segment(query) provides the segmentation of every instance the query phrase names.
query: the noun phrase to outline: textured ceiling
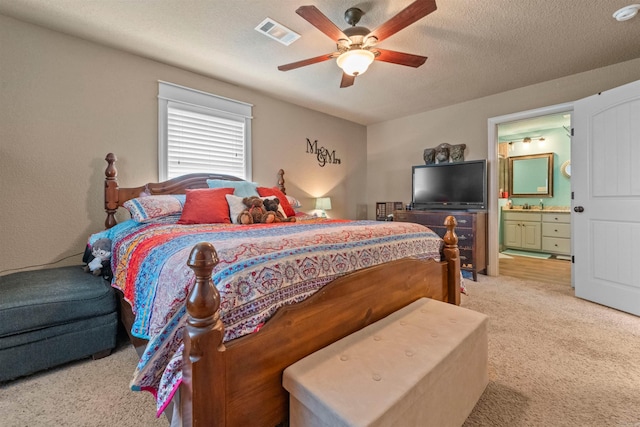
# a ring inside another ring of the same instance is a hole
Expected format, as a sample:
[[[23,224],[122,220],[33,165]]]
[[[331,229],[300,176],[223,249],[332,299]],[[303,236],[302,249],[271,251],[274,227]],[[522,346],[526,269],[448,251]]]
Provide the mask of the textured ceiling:
[[[509,141],[515,138],[533,137],[540,134],[541,131],[556,129],[563,127],[566,129],[571,129],[571,120],[569,112],[568,113],[553,114],[532,118],[504,123],[498,125],[498,140],[501,142]]]
[[[368,124],[421,112],[605,66],[640,57],[640,17],[620,23],[611,17],[614,11],[631,3],[625,0],[439,0],[435,12],[380,43],[378,47],[428,56],[426,64],[416,69],[377,61],[349,88],[339,89],[341,73],[333,60],[286,72],[278,71],[276,66],[336,51],[335,44],[326,36],[294,12],[301,5],[315,5],[340,28],[349,27],[343,17],[345,9],[355,6],[366,12],[359,25],[373,29],[410,4],[412,0],[373,0],[367,1],[307,0],[0,0],[0,13],[190,70],[234,84],[248,87],[290,102],[363,124]],[[301,34],[301,38],[287,47],[257,32],[253,29],[267,16]]]

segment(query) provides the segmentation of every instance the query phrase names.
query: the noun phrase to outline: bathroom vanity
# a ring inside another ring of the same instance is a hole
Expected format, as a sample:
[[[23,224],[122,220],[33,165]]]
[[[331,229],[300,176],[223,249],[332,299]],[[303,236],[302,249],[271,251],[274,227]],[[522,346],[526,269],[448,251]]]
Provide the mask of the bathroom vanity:
[[[570,213],[568,209],[506,209],[502,210],[504,240],[503,245],[507,248],[534,251],[538,251],[560,255],[571,255],[571,236]]]

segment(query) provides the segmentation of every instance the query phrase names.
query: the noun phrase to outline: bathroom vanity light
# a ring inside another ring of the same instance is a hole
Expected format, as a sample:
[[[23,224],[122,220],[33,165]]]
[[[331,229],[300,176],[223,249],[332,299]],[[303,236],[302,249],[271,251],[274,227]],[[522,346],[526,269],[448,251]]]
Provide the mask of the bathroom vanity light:
[[[522,139],[514,140],[510,141],[509,144],[512,144],[516,142],[521,142],[524,144],[529,144],[534,141],[538,141],[541,142],[545,141],[545,138],[541,136],[540,137],[536,137],[532,139],[531,137],[526,137]]]

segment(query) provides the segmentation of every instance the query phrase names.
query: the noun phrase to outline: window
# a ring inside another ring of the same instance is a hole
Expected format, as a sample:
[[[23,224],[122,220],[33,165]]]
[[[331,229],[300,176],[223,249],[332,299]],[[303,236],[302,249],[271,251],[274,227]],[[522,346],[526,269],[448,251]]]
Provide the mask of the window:
[[[165,82],[159,82],[158,102],[159,110],[159,180],[162,181],[189,173],[204,172],[232,175],[251,181],[251,123],[252,105]]]

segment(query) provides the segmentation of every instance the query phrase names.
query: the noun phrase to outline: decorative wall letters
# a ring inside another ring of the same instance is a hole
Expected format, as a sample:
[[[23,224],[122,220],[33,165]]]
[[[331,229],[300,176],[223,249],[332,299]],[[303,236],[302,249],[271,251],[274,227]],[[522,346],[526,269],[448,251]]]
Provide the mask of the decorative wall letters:
[[[319,166],[323,167],[327,164],[341,164],[341,159],[337,158],[335,150],[331,151],[322,146],[318,149],[318,141],[316,140],[312,143],[308,137],[307,140],[307,148],[306,152],[315,155],[318,161]]]

